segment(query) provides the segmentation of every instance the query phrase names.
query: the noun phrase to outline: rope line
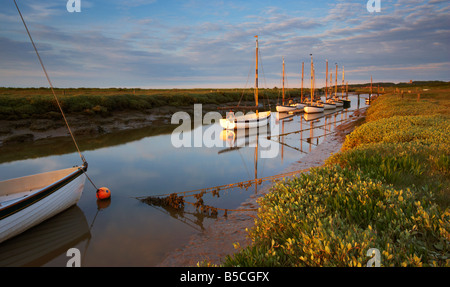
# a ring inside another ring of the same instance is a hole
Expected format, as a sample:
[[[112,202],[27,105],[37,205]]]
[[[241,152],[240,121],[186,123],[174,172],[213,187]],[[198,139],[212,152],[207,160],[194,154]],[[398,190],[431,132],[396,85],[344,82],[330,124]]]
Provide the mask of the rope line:
[[[83,163],[83,164],[87,166],[87,163],[76,141],[68,122],[61,105],[55,92],[54,89],[53,85],[47,72],[44,65],[37,48],[34,42],[30,32],[28,28],[20,10],[17,4],[16,0],[14,0],[14,3],[26,30],[31,42],[39,61],[47,80],[50,86],[51,90],[56,102],[59,109],[61,113],[70,135],[78,153]],[[97,187],[88,175],[84,169],[81,169],[91,183],[97,191],[99,190]]]
[[[14,3],[16,7],[30,39],[35,51],[45,75],[49,84],[54,97],[61,113],[74,143],[80,157],[84,164],[86,161],[80,150],[72,132],[69,125],[55,92],[52,84],[39,53],[33,40],[29,30],[24,19],[20,10],[16,2],[16,0],[14,0]]]

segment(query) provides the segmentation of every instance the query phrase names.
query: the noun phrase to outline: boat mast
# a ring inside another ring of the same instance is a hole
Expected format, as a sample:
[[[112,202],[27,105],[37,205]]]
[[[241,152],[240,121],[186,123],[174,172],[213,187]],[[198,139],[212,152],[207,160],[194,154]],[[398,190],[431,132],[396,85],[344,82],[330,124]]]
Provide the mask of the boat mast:
[[[311,58],[311,89],[310,93],[311,97],[311,105],[313,102],[313,90],[314,92],[313,83],[313,61],[312,54],[310,54]]]
[[[372,77],[371,75],[371,79],[370,92],[370,96],[372,96]]]
[[[282,105],[286,104],[285,103],[285,87],[284,83],[285,84],[284,80],[285,74],[285,66],[284,57],[281,59],[283,59],[282,72]]]
[[[256,56],[255,73],[255,98],[256,110],[256,114],[258,114],[258,36],[256,35]]]
[[[345,80],[344,81],[345,75],[345,70],[343,65],[343,69],[342,82],[342,90],[341,88],[342,92],[342,99],[344,98],[344,94]]]
[[[338,70],[338,66],[336,62],[336,66],[335,81],[335,98],[337,98],[337,86]]]
[[[304,70],[304,62],[302,62],[302,70],[301,85],[301,103],[303,103],[303,86]]]
[[[332,81],[333,83],[332,78],[333,78],[332,75],[332,71],[330,71],[330,86],[331,90],[330,93],[330,97],[331,99],[332,91]]]
[[[326,97],[326,101],[328,98],[328,89],[327,85],[328,81],[328,60],[326,60],[326,85],[325,89]]]

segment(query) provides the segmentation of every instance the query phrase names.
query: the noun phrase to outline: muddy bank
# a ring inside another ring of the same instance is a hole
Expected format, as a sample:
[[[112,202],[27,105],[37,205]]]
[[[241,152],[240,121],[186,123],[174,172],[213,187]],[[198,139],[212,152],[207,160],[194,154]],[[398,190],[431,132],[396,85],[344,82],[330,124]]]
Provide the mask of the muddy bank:
[[[125,130],[139,129],[153,125],[169,125],[173,114],[177,112],[187,112],[193,116],[194,110],[194,105],[188,106],[165,106],[149,109],[145,111],[122,111],[109,114],[70,114],[66,115],[70,127],[75,136],[89,136],[93,137]],[[66,137],[70,135],[62,117],[58,114],[53,118],[34,118],[14,120],[0,120],[0,146],[25,142],[30,142],[42,139],[47,139],[59,137]],[[224,114],[226,111],[217,109],[220,107],[229,106],[237,106],[237,101],[223,105],[209,104],[202,104],[202,110],[203,114],[213,111]],[[240,102],[241,106],[251,106],[252,102]]]
[[[198,262],[206,261],[217,265],[221,264],[226,255],[232,254],[237,251],[233,244],[239,242],[240,248],[244,248],[250,244],[251,240],[247,238],[247,233],[246,228],[251,228],[257,215],[256,211],[252,212],[247,211],[243,212],[234,212],[229,214],[227,218],[220,218],[203,232],[193,235],[190,240],[185,246],[170,253],[159,265],[168,267],[175,266],[196,266]],[[283,173],[312,167],[317,167],[323,165],[328,157],[334,153],[339,152],[345,139],[346,135],[352,132],[354,128],[362,123],[365,117],[365,109],[355,111],[350,117],[349,115],[349,120],[335,128],[333,133],[327,136],[327,140],[322,143],[299,161],[287,168]],[[263,187],[258,195],[254,195],[241,204],[239,208],[243,209],[258,208],[257,199],[270,191],[271,183],[266,183]]]

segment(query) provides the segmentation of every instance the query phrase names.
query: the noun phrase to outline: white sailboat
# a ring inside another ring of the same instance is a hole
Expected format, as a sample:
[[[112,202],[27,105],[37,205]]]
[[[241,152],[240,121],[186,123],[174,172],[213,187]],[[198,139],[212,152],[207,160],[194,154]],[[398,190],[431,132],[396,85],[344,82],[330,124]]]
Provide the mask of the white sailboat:
[[[304,108],[305,113],[320,113],[324,111],[324,105],[316,101],[314,101],[314,85],[315,77],[312,54],[310,54],[311,58],[311,97],[310,102],[307,103]]]
[[[270,111],[259,112],[258,109],[258,36],[254,36],[256,37],[256,50],[255,85],[255,95],[256,113],[251,112],[244,115],[235,116],[233,112],[228,112],[226,118],[222,119],[219,121],[222,128],[227,129],[243,129],[259,127],[269,124],[269,120],[271,113]]]
[[[335,109],[336,107],[336,103],[330,98],[329,100],[328,95],[328,88],[327,84],[328,80],[328,60],[326,60],[326,79],[325,84],[326,82],[325,93],[325,98],[324,109],[327,110]]]
[[[338,70],[338,66],[336,62],[336,66],[335,83],[335,94],[333,98],[333,100],[335,103],[337,107],[343,107],[344,103],[337,95],[337,84]],[[331,80],[331,86],[332,84],[332,78]]]
[[[285,66],[284,57],[283,59],[282,80],[282,104],[276,106],[276,111],[279,112],[283,113],[292,112],[296,111],[298,109],[296,104],[293,104],[285,105],[285,84],[284,86],[285,80],[284,82],[285,74]]]

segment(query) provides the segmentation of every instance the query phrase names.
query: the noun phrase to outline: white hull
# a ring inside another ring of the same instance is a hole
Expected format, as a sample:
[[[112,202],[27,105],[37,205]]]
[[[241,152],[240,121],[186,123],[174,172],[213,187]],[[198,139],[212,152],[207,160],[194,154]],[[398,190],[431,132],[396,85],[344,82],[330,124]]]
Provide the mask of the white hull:
[[[336,105],[335,104],[327,103],[323,103],[325,111],[326,110],[335,109],[336,107]]]
[[[343,102],[341,99],[337,98],[334,98],[332,99],[336,106],[337,107],[342,107],[344,103]]]
[[[342,107],[343,106],[343,102],[341,101],[335,101],[336,107]]]
[[[74,168],[51,172],[0,182],[0,221],[0,243],[23,232],[28,229],[50,218],[77,203],[81,196],[84,187],[85,179],[84,174],[80,173],[80,168]],[[50,180],[52,180],[51,184],[47,183],[42,187],[36,188],[31,186]],[[19,206],[27,202],[25,207],[14,210],[14,206]],[[59,176],[59,180],[54,180],[55,176]],[[22,188],[22,193],[16,190]],[[38,197],[44,194],[47,194],[39,199]],[[28,200],[34,200],[30,204]],[[31,192],[26,190],[35,189]],[[5,194],[11,190],[10,194]]]
[[[290,105],[296,108],[295,112],[296,110],[296,112],[300,112],[304,111],[304,109],[305,105],[300,103],[298,103]]]
[[[324,107],[323,105],[319,106],[314,106],[308,105],[304,107],[304,111],[307,113],[320,113],[324,111]]]
[[[220,119],[220,124],[222,128],[227,129],[246,129],[260,127],[269,124],[270,110],[265,112],[259,112],[258,114],[254,113],[250,113],[242,116],[235,117],[231,117],[224,119]]]
[[[276,107],[276,111],[279,112],[292,112],[297,110],[297,107],[295,106],[278,105],[277,105]]]

